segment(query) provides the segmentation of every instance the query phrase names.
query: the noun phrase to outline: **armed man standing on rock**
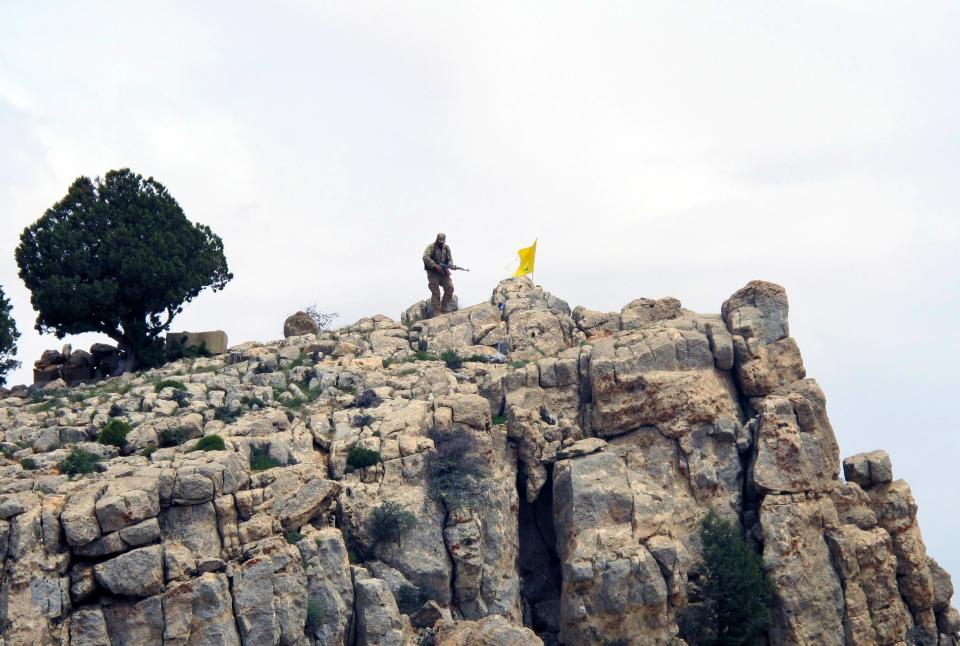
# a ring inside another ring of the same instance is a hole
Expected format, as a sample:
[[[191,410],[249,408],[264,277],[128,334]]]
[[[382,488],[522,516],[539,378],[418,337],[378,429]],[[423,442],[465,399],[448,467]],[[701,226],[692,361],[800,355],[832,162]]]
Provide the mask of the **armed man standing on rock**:
[[[428,279],[428,285],[431,295],[431,316],[436,316],[446,312],[454,291],[450,274],[450,270],[455,267],[452,263],[452,254],[449,246],[445,244],[446,237],[444,233],[438,233],[435,242],[427,246],[423,255],[423,261]],[[442,286],[443,294],[441,301],[440,292]]]

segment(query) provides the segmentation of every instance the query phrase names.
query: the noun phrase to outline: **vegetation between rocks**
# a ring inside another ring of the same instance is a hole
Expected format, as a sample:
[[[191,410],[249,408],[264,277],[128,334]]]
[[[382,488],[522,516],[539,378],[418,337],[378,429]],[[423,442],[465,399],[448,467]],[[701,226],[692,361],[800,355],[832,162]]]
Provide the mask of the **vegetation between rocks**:
[[[101,444],[114,446],[121,449],[125,447],[127,442],[126,439],[127,434],[132,430],[132,426],[128,422],[114,418],[104,425],[97,437],[97,442]]]
[[[93,473],[96,464],[103,460],[98,455],[79,448],[74,448],[72,452],[59,464],[59,469],[61,473],[72,476]]]
[[[222,437],[217,434],[210,434],[199,439],[194,450],[209,451],[221,451],[226,449],[225,443]]]
[[[359,446],[354,446],[348,451],[347,458],[347,464],[351,467],[358,469],[373,466],[382,461],[381,452],[374,450]]]
[[[758,637],[766,632],[771,622],[772,589],[763,570],[761,557],[751,549],[742,536],[740,529],[711,510],[703,519],[700,532],[703,549],[703,570],[702,601],[688,606],[679,619],[681,634],[689,643],[723,646],[747,646],[755,643]]]
[[[271,457],[269,454],[270,446],[250,446],[250,467],[252,471],[263,471],[277,467],[282,466],[280,462]]]
[[[414,527],[416,523],[416,516],[403,505],[395,501],[388,500],[379,505],[372,510],[369,521],[369,528],[371,535],[376,542],[388,542],[397,541]]]
[[[484,501],[484,481],[489,475],[489,466],[481,454],[478,439],[474,433],[464,428],[444,432],[436,431],[430,432],[430,438],[435,442],[436,451],[426,454],[426,472],[429,492],[436,498],[443,500],[448,507],[475,507]]]

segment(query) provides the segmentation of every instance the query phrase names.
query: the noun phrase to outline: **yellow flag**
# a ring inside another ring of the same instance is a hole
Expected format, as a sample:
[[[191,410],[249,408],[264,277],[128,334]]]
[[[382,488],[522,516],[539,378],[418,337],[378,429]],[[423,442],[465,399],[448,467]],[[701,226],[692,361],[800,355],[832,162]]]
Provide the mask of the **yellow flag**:
[[[514,274],[517,277],[526,275],[532,273],[534,270],[536,250],[536,239],[532,246],[520,249],[517,253],[520,260],[519,266]]]

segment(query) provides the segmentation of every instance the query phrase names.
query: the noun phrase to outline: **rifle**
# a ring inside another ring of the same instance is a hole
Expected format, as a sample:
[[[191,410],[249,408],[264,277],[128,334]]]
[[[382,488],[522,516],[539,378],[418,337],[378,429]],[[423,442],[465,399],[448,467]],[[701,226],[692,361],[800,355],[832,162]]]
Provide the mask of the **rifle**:
[[[440,266],[443,271],[449,275],[449,272],[452,270],[471,271],[469,269],[452,264],[445,264],[441,263]]]

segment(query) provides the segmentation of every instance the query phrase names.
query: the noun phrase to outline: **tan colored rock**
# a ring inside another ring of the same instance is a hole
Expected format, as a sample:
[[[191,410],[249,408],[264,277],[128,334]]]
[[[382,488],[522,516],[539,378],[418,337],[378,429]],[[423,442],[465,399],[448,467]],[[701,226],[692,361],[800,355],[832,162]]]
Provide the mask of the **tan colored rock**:
[[[76,610],[71,616],[69,633],[71,646],[112,646],[107,630],[106,622],[102,610],[97,607],[87,607]]]
[[[514,646],[522,644],[526,646],[542,646],[543,642],[535,633],[528,628],[509,623],[506,619],[498,615],[492,615],[476,621],[459,621],[455,622],[446,620],[440,622],[436,632],[438,646]]]
[[[760,511],[760,523],[764,542],[763,561],[774,590],[775,604],[769,638],[774,643],[844,645],[844,622],[845,603],[841,583],[832,565],[830,550],[823,534],[824,514],[833,515],[832,503],[828,498],[807,500],[805,496],[769,495],[764,498]]]
[[[889,534],[882,529],[862,530],[850,524],[826,532],[827,541],[830,546],[834,563],[842,581],[845,603],[844,627],[847,644],[895,644],[900,642],[913,623],[910,613],[900,596],[896,578],[897,560],[893,553]]]
[[[868,492],[880,526],[891,535],[892,549],[897,561],[898,580],[900,592],[914,616],[915,622],[933,629],[932,609],[934,605],[934,583],[925,549],[916,520],[917,506],[909,486],[905,481],[899,480],[873,487]]]
[[[830,490],[837,485],[839,453],[835,437],[826,415],[824,398],[821,390],[811,379],[793,384],[789,393],[767,396],[758,403],[759,423],[756,433],[755,454],[753,465],[753,482],[760,491],[777,493],[822,492]]]
[[[145,597],[161,592],[164,584],[162,551],[159,546],[136,549],[96,565],[94,571],[98,583],[116,595]]]
[[[356,627],[356,646],[401,646],[405,643],[403,623],[395,601],[385,581],[374,578],[368,578],[355,581]]]

